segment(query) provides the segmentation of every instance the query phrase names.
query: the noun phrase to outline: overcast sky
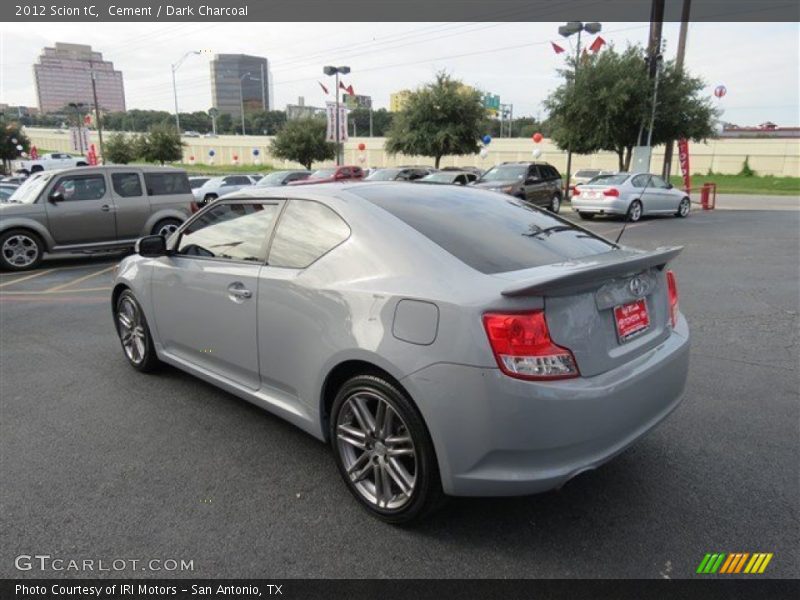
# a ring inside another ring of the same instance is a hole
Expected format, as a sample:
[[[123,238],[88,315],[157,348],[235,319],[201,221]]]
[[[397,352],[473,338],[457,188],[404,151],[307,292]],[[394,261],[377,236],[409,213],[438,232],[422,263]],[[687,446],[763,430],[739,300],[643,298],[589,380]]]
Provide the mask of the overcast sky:
[[[58,41],[89,44],[123,72],[128,108],[173,110],[170,64],[188,50],[208,49],[216,53],[243,53],[268,57],[273,75],[275,104],[280,109],[304,95],[307,104],[324,105],[325,97],[316,81],[328,82],[321,72],[323,64],[347,64],[353,73],[344,80],[358,93],[372,96],[375,107],[388,107],[390,92],[428,82],[438,70],[446,70],[464,82],[499,95],[503,103],[513,103],[515,115],[545,116],[540,103],[559,82],[556,69],[563,66],[565,54],[555,55],[549,42],[554,41],[569,49],[571,42],[556,35],[557,23],[267,23],[238,24],[177,23],[53,23],[17,24],[1,23],[0,28],[0,102],[36,106],[32,67],[43,47]],[[770,120],[782,125],[800,125],[800,25],[796,23],[691,23],[689,30],[686,64],[691,73],[705,79],[709,96],[717,85],[726,85],[727,95],[719,102],[724,120],[749,126]],[[180,111],[207,110],[211,105],[208,56],[190,56],[177,73]],[[619,47],[647,40],[648,23],[603,23],[602,37]],[[679,24],[666,23],[664,27],[668,58],[675,56]]]

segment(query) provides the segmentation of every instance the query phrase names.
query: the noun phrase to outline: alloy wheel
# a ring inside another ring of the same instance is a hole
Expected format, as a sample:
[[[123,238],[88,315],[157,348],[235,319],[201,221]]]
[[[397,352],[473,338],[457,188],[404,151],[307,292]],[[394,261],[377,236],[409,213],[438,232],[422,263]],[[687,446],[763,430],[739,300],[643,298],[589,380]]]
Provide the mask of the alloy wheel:
[[[120,338],[126,355],[131,362],[138,365],[144,360],[147,346],[145,336],[145,330],[140,309],[132,299],[128,297],[123,297],[120,302],[118,309],[117,318]]]
[[[679,213],[682,218],[688,215],[690,210],[690,203],[688,199],[684,198],[681,202],[679,206]]]
[[[641,218],[642,210],[641,203],[635,202],[630,206],[629,220],[632,222],[637,222]]]
[[[160,235],[164,237],[168,237],[172,234],[178,229],[179,225],[170,221],[169,223],[166,223],[159,228],[156,235]]]
[[[377,509],[395,511],[403,508],[411,501],[416,488],[418,468],[416,448],[406,423],[383,395],[374,391],[356,391],[345,400],[338,414],[336,426],[337,446],[346,474],[352,485],[362,498]]]
[[[31,237],[25,234],[16,234],[7,238],[3,244],[2,249],[2,253],[6,262],[11,265],[22,268],[27,267],[35,263],[39,256],[40,251],[39,244]]]
[[[556,213],[558,213],[560,209],[560,197],[556,195],[557,196],[553,196],[551,203],[551,212]]]

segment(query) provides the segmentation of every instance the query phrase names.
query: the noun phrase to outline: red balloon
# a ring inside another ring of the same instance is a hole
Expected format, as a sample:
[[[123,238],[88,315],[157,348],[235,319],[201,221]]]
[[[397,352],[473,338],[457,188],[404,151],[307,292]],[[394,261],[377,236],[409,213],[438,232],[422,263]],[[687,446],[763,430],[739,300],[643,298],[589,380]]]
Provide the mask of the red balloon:
[[[532,139],[535,143],[539,143],[543,140],[543,136],[541,133],[537,132],[533,134]]]
[[[359,151],[363,151],[366,149],[366,145],[363,143],[359,143],[358,146],[357,145]]]
[[[234,154],[233,156],[233,160],[238,160],[239,156],[238,158],[238,155]]]

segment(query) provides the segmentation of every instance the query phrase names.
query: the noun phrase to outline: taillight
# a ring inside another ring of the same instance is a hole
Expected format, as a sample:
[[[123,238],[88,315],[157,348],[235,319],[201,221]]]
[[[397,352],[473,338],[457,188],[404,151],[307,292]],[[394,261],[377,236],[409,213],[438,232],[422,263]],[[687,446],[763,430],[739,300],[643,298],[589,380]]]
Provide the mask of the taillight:
[[[671,270],[667,270],[666,274],[668,287],[668,295],[670,311],[670,317],[673,328],[677,325],[679,313],[679,295],[676,278],[674,272]]]
[[[550,380],[577,377],[579,374],[574,357],[568,349],[555,345],[550,337],[544,314],[541,310],[527,313],[488,313],[483,316],[484,325],[494,354],[501,371],[512,377],[529,380]]]
[[[573,187],[572,190],[572,196],[579,196],[581,192],[580,191],[577,187]]]
[[[611,187],[613,188],[608,188],[602,191],[604,196],[619,197],[620,193],[618,189]]]
[[[190,206],[192,214],[193,214],[199,211],[201,209],[196,201],[191,201]]]

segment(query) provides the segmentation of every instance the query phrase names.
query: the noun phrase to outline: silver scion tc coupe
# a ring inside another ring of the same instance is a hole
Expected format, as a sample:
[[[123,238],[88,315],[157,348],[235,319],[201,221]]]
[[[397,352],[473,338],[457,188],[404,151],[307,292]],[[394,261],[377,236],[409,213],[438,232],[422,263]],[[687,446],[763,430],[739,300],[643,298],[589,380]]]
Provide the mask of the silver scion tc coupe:
[[[391,182],[359,183],[270,189],[249,188],[205,207],[168,238],[152,236],[139,239],[136,254],[121,261],[111,298],[115,323],[127,361],[139,371],[149,371],[164,361],[266,409],[330,444],[342,478],[357,500],[374,515],[395,524],[419,518],[439,505],[444,496],[524,495],[552,489],[612,458],[661,421],[678,405],[684,390],[689,358],[689,330],[679,310],[675,276],[667,267],[681,248],[644,251],[621,247],[516,198],[478,189]]]

